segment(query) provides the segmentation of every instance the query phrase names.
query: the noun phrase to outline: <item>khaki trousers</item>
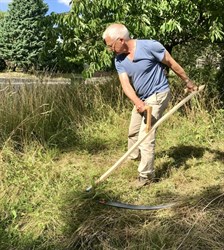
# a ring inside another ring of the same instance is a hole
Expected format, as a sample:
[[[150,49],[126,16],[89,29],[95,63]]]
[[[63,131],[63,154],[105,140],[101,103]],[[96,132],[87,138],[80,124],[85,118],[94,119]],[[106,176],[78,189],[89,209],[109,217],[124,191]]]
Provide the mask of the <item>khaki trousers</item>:
[[[150,178],[154,177],[154,165],[155,145],[155,141],[156,131],[154,131],[143,141],[135,151],[133,151],[129,158],[136,159],[140,156],[141,160],[138,167],[138,171],[140,176]],[[128,135],[128,150],[137,142],[138,138],[140,139],[145,136],[146,132],[145,133],[146,121],[146,113],[142,114],[138,113],[135,105],[132,111],[131,118]],[[170,91],[166,91],[159,93],[155,93],[145,100],[145,104],[151,106],[152,108],[151,127],[155,124],[162,115],[165,109],[167,108],[170,97]]]

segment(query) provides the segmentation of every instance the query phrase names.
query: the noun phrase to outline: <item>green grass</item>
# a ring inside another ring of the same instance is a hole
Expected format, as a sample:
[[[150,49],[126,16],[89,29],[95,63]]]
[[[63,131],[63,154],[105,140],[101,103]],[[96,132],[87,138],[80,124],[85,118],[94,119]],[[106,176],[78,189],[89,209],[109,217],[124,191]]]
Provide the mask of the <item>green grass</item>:
[[[136,178],[138,162],[125,162],[105,181],[88,193],[84,190],[114,164],[126,151],[126,144],[130,105],[122,95],[120,88],[115,84],[105,85],[52,88],[45,86],[35,86],[32,90],[24,89],[21,95],[12,94],[11,90],[7,89],[0,103],[1,122],[0,189],[0,209],[1,213],[0,234],[0,249],[20,250],[35,249],[41,250],[88,249],[122,249],[131,250],[144,249],[224,249],[224,218],[223,214],[224,198],[224,139],[223,124],[224,112],[215,108],[207,112],[201,99],[197,98],[177,112],[158,128],[155,163],[157,182],[136,191],[131,182]],[[155,205],[176,202],[175,207],[156,211],[140,211],[126,210],[104,206],[97,202],[101,199],[106,199],[141,205]]]

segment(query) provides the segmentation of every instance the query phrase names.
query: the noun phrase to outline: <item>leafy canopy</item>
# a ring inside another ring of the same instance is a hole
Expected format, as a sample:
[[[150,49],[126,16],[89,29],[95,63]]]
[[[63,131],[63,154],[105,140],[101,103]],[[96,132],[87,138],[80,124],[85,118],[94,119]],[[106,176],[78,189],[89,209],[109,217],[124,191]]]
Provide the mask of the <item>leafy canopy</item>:
[[[101,36],[107,25],[114,22],[119,22],[123,23],[127,26],[133,37],[138,38],[152,38],[160,41],[171,51],[173,46],[193,40],[202,40],[215,42],[223,40],[224,34],[223,30],[224,18],[223,14],[224,4],[223,0],[196,0],[192,1],[186,0],[159,0],[157,1],[151,0],[72,0],[72,10],[68,14],[61,17],[61,22],[65,23],[70,28],[65,41],[68,47],[73,47],[73,58],[76,58],[77,62],[81,63],[85,62],[89,64],[89,69],[88,73],[91,74],[97,70],[111,66],[111,57],[103,45]]]

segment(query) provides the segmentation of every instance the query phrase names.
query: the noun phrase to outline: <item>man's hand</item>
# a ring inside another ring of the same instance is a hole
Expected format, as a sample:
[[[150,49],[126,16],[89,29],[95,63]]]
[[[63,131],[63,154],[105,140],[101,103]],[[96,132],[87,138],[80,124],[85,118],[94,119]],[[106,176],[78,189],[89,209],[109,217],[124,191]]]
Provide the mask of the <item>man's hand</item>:
[[[193,83],[190,79],[186,79],[188,80],[185,80],[186,86],[185,92],[191,92],[199,90],[197,89],[199,88],[195,85]]]
[[[145,103],[144,102],[140,100],[139,102],[135,104],[136,108],[139,113],[141,113],[145,111]]]

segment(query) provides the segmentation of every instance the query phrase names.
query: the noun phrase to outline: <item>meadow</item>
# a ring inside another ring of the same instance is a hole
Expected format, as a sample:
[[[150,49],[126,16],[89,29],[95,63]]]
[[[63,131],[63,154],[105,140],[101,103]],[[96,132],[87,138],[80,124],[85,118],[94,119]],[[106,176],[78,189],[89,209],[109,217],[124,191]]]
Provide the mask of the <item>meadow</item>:
[[[0,250],[32,250],[99,249],[106,250],[207,249],[224,249],[224,132],[223,128],[224,110],[220,108],[218,99],[207,99],[207,89],[185,105],[158,128],[156,151],[156,182],[139,190],[130,185],[136,179],[138,162],[126,162],[105,181],[88,193],[84,190],[114,164],[127,151],[127,134],[130,111],[132,106],[123,93],[116,78],[106,83],[87,84],[73,83],[69,85],[60,85],[32,84],[19,86],[13,85],[1,85],[0,94],[0,143],[1,147],[0,160],[0,214],[1,218],[0,229]],[[119,201],[139,205],[153,205],[175,203],[171,208],[152,211],[140,211],[119,209],[99,204],[100,199]],[[185,96],[180,83],[172,83],[172,99],[169,109]]]

